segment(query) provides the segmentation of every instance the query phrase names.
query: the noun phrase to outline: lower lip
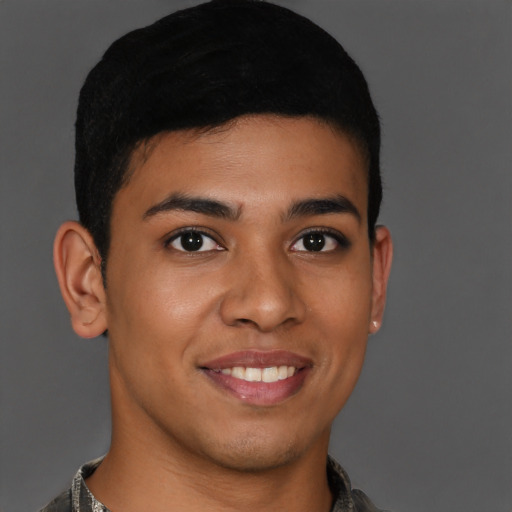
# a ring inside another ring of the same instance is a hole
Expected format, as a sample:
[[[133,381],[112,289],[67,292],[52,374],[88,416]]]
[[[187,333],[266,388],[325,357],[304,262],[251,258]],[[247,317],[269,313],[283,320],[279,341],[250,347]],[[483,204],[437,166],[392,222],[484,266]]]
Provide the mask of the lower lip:
[[[270,383],[260,382],[250,382],[208,369],[203,369],[203,371],[216,385],[247,404],[263,406],[269,406],[277,404],[296,394],[301,388],[310,369],[309,367],[304,367],[296,372],[293,376],[286,379]]]

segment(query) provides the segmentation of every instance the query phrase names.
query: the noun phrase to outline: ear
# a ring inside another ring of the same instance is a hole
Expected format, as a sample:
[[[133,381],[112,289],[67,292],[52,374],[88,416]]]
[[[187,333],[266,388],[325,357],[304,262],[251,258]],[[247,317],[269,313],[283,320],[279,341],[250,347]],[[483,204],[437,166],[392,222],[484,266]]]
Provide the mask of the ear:
[[[63,224],[58,230],[54,244],[54,264],[61,292],[71,317],[72,328],[80,336],[86,338],[97,337],[107,329],[106,312],[106,298],[101,271],[101,258],[90,233],[79,223],[70,221]]]
[[[376,227],[376,233],[372,251],[373,261],[373,278],[372,307],[369,330],[370,335],[376,332],[380,329],[385,308],[387,284],[391,268],[393,249],[391,235],[388,229],[383,226]]]

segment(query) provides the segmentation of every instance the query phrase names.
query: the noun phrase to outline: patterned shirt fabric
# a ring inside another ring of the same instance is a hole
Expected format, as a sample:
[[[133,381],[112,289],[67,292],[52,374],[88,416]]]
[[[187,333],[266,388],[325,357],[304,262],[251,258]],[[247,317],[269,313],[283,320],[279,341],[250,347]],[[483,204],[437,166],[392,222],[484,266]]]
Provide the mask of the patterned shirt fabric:
[[[99,458],[84,465],[80,468],[74,478],[70,489],[58,496],[39,512],[111,512],[108,508],[97,500],[92,494],[85,483],[85,479],[91,475],[99,465],[103,458]],[[377,508],[362,491],[351,488],[351,484],[347,474],[335,460],[329,457],[327,464],[327,472],[329,485],[334,497],[334,501],[331,512],[385,512]]]

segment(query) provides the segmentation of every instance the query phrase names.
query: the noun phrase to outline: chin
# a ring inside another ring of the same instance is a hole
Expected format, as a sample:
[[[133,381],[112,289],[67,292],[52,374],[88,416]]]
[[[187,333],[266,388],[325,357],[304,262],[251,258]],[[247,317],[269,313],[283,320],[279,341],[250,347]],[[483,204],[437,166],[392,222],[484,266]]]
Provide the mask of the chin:
[[[251,473],[263,472],[275,469],[291,463],[298,459],[303,452],[291,439],[287,440],[268,439],[266,436],[259,437],[254,434],[250,436],[240,437],[216,447],[218,449],[209,449],[207,455],[215,464],[226,469],[239,472],[253,472]]]

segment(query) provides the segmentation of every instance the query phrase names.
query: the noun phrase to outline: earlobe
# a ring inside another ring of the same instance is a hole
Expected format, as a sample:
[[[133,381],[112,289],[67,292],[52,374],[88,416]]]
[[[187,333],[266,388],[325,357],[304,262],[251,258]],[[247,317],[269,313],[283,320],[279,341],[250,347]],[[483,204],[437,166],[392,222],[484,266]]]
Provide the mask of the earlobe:
[[[86,338],[97,337],[107,329],[106,312],[106,299],[101,272],[101,260],[91,235],[83,226],[76,222],[70,221],[63,224],[58,230],[54,244],[54,264],[61,292],[71,317],[72,328],[80,336]]]
[[[393,250],[391,235],[388,229],[383,226],[376,227],[376,235],[372,250],[373,252],[373,280],[372,303],[372,308],[369,329],[370,334],[377,332],[380,328],[382,321],[386,300],[387,285],[390,273],[392,260]]]

